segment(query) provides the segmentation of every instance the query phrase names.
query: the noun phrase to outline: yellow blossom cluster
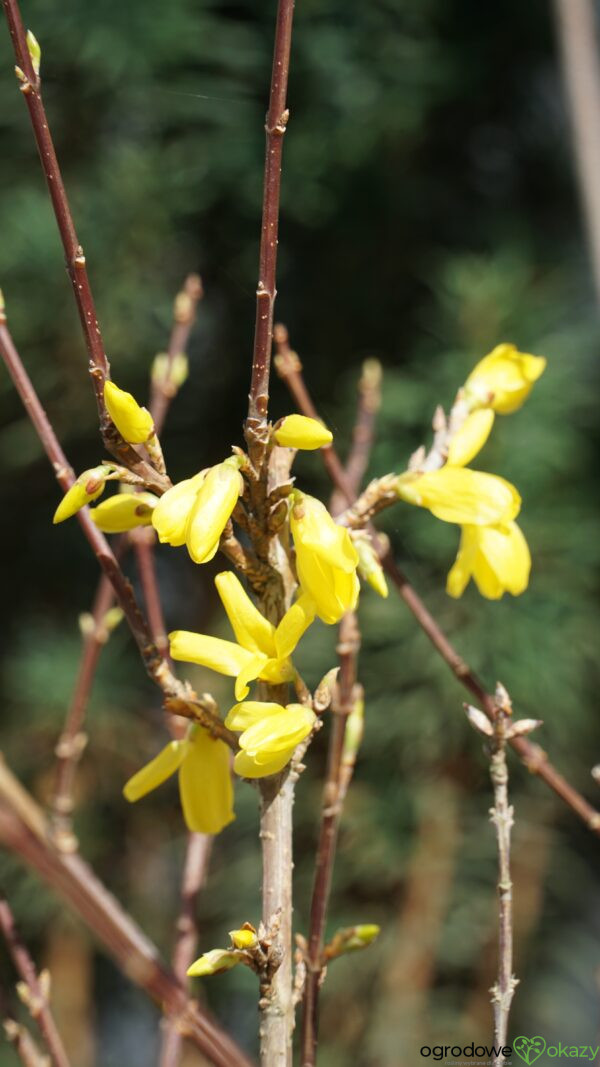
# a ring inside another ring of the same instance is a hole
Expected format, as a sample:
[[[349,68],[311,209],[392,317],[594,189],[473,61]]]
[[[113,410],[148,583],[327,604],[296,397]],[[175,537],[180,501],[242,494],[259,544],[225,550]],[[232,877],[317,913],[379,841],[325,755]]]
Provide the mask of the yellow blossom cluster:
[[[523,404],[547,364],[544,358],[520,352],[513,345],[501,344],[478,363],[468,378],[462,391],[462,400],[466,405],[467,415],[448,443],[446,463],[438,469],[424,472],[410,471],[398,478],[398,496],[407,502],[428,508],[438,519],[461,525],[461,538],[457,558],[448,575],[447,593],[459,598],[472,577],[481,594],[490,599],[499,599],[506,591],[517,596],[527,589],[532,559],[525,538],[515,520],[521,508],[521,498],[514,486],[500,477],[471,469],[466,466],[483,447],[491,431],[496,414],[511,414]]]
[[[337,523],[320,500],[289,487],[289,529],[293,543],[298,589],[296,599],[278,621],[272,623],[259,609],[231,570],[217,574],[214,582],[232,630],[234,641],[178,629],[168,636],[172,659],[200,665],[234,679],[235,702],[225,718],[225,727],[240,737],[232,768],[239,776],[251,779],[281,773],[316,726],[316,715],[310,706],[248,699],[252,682],[281,685],[299,680],[291,657],[303,635],[316,618],[333,625],[358,604],[359,574],[382,596],[388,596],[382,569],[368,532]],[[503,478],[467,467],[489,437],[496,414],[509,414],[521,406],[544,369],[546,361],[504,343],[479,362],[459,392],[459,418],[452,422],[438,463],[404,473],[394,480],[399,499],[428,509],[440,520],[461,525],[461,539],[457,558],[448,576],[447,592],[459,597],[472,576],[483,595],[494,600],[507,591],[516,596],[527,587],[531,560],[527,543],[515,521],[522,502],[516,489]],[[161,543],[185,547],[194,563],[206,563],[214,557],[238,505],[244,511],[248,459],[239,450],[233,456],[172,486],[159,498],[148,492],[121,491],[91,509],[92,519],[104,533],[126,532],[140,525],[152,525]],[[191,830],[216,834],[234,818],[228,745],[199,724],[192,724],[183,739],[173,741],[127,782],[123,793],[134,802],[177,772],[185,821]],[[159,448],[151,414],[110,380],[103,391],[107,412],[122,438],[133,446],[144,446],[150,456]],[[101,496],[107,480],[118,480],[124,471],[107,462],[80,475],[59,504],[53,520],[59,523]],[[329,430],[314,419],[290,414],[271,428],[271,444],[295,450],[329,447],[333,438]],[[205,960],[198,966],[221,969],[234,963],[241,947],[234,941],[234,950],[218,950],[219,960]],[[356,728],[362,734],[362,708]]]

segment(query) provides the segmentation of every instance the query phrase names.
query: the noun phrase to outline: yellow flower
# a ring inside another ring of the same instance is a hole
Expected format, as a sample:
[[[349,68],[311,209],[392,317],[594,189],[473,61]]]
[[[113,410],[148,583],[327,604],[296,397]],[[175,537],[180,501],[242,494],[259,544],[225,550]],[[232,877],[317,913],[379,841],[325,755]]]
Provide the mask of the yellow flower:
[[[207,562],[213,558],[217,551],[222,533],[244,488],[239,469],[240,461],[236,456],[174,486],[163,495],[154,511],[152,521],[161,542],[177,546],[186,544],[191,558],[197,563]]]
[[[233,806],[233,793],[229,763],[229,749],[223,741],[211,737],[207,730],[198,725],[193,725],[185,739],[168,743],[157,756],[129,779],[123,790],[126,799],[134,803],[178,771],[180,797],[186,824],[190,831],[212,834],[217,834],[234,819]]]
[[[91,517],[98,528],[105,533],[120,533],[128,531],[136,527],[152,524],[152,510],[158,502],[158,498],[149,493],[134,493],[117,493],[117,494],[104,501],[91,511]]]
[[[490,408],[481,408],[469,414],[457,432],[453,434],[449,445],[447,461],[450,466],[464,467],[477,455],[486,442],[493,426],[495,418],[494,411]]]
[[[315,419],[295,414],[283,418],[274,430],[274,436],[277,443],[282,446],[305,450],[312,450],[320,448],[331,443],[333,439],[331,432],[321,423]]]
[[[298,744],[305,739],[312,730],[316,721],[316,715],[311,709],[299,704],[291,704],[284,707],[276,703],[245,701],[231,708],[224,724],[231,730],[242,731],[239,739],[240,749],[234,760],[234,769],[241,777],[258,778],[277,773],[289,762]]]
[[[520,408],[529,395],[534,384],[546,368],[546,359],[518,351],[515,345],[505,343],[499,345],[476,365],[465,383],[465,392],[466,398],[471,407],[489,407],[500,414],[509,414]]]
[[[447,592],[456,599],[461,595],[472,576],[481,594],[490,599],[499,599],[505,591],[517,596],[527,588],[531,564],[530,552],[524,536],[515,521],[489,526],[463,526],[458,556],[447,578]]]
[[[188,977],[199,977],[212,975],[229,969],[244,961],[240,953],[230,950],[214,949],[200,956],[188,969],[186,973]]]
[[[438,518],[444,521],[466,525],[486,525],[511,522],[520,511],[521,499],[516,489],[507,481],[495,475],[464,468],[447,465],[438,470],[421,474],[409,472],[398,477],[397,489],[399,497],[406,502],[427,508]]]
[[[276,628],[265,618],[245,592],[241,584],[233,572],[223,572],[215,578],[215,584],[238,643],[188,631],[174,631],[169,636],[172,659],[199,664],[236,679],[235,690],[236,700],[242,700],[249,690],[249,682],[257,678],[276,684],[292,680],[295,674],[289,657],[303,634],[314,619],[314,607],[309,597],[301,596],[285,615]]]
[[[101,465],[95,468],[84,471],[76,480],[66,493],[55,511],[52,523],[57,524],[71,517],[82,508],[98,498],[104,490],[106,477],[110,472],[110,466]]]
[[[130,393],[122,390],[112,381],[106,380],[104,387],[104,400],[111,419],[124,440],[132,444],[145,443],[154,433],[154,423],[151,415],[146,408],[141,407]]]
[[[252,948],[256,945],[258,940],[255,928],[247,924],[245,927],[235,930],[229,932],[232,943],[235,948],[241,950]]]
[[[359,592],[359,584],[357,575],[358,555],[347,529],[336,524],[324,505],[317,499],[294,490],[292,494],[292,504],[290,523],[296,551],[296,563],[299,582],[302,588],[314,601],[317,615],[326,623],[337,623],[344,613],[355,608]]]

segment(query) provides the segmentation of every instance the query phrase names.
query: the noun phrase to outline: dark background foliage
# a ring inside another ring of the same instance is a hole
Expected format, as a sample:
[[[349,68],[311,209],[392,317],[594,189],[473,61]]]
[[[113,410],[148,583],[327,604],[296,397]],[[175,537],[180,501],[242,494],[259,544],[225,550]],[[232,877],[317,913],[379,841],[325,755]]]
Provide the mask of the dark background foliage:
[[[531,587],[523,597],[490,604],[471,589],[456,603],[442,591],[457,544],[457,530],[400,505],[384,519],[398,558],[463,653],[492,685],[501,677],[521,713],[545,719],[538,740],[577,787],[596,800],[589,772],[598,748],[596,426],[598,328],[575,193],[572,154],[549,4],[540,1],[483,4],[470,0],[303,0],[298,4],[284,161],[278,316],[287,323],[322,412],[343,450],[352,427],[355,387],[363,357],[377,355],[385,367],[384,401],[372,471],[402,470],[411,451],[426,437],[435,403],[449,404],[472,364],[501,339],[548,357],[549,368],[523,411],[499,422],[479,465],[514,480],[524,496],[522,523],[535,557]],[[23,14],[42,44],[46,102],[90,270],[113,372],[119,383],[143,397],[151,358],[167,343],[172,298],[189,269],[202,272],[207,292],[190,347],[191,376],[170,414],[163,442],[174,479],[220,459],[241,436],[252,340],[263,155],[263,123],[272,48],[273,3],[173,0],[168,4],[29,0]],[[367,590],[360,607],[365,636],[359,671],[367,694],[367,730],[341,834],[330,925],[377,921],[384,930],[376,947],[331,966],[322,1002],[323,1067],[391,1067],[418,1062],[420,1046],[488,1041],[495,958],[495,859],[485,755],[460,711],[463,694],[393,593],[385,604]],[[0,374],[0,531],[3,565],[2,748],[40,800],[49,797],[53,749],[72,686],[79,650],[77,616],[91,605],[97,571],[75,523],[52,528],[57,488],[6,375]],[[598,941],[596,842],[541,784],[511,758],[516,821],[514,849],[518,986],[510,1035],[542,1033],[548,1042],[597,1043]],[[90,745],[79,776],[77,826],[84,854],[164,950],[170,951],[184,834],[173,786],[130,809],[121,798],[122,781],[162,743],[159,706],[123,626],[103,655],[89,713]],[[15,338],[72,462],[80,470],[101,458],[84,352],[56,233],[4,32],[0,37],[0,273]],[[154,1058],[158,1018],[37,880],[2,855],[2,877],[36,957],[51,966],[58,1012],[79,1067],[142,1066]],[[198,905],[202,949],[225,944],[227,930],[260,914],[256,794],[239,784],[237,821],[216,841],[211,877]],[[211,586],[216,566],[194,567],[183,553],[164,548],[157,554],[168,624],[226,633]],[[326,739],[322,731],[298,789],[295,929],[305,931]],[[209,1005],[249,1049],[255,1048],[255,981],[243,968],[202,984]],[[302,670],[313,685],[334,661],[335,633],[319,626],[300,647]],[[306,486],[325,497],[329,491],[316,456],[297,466]],[[193,670],[192,680],[230,702],[230,683]],[[273,415],[290,410],[283,388],[273,383]],[[1,1067],[15,1061],[2,1046]]]

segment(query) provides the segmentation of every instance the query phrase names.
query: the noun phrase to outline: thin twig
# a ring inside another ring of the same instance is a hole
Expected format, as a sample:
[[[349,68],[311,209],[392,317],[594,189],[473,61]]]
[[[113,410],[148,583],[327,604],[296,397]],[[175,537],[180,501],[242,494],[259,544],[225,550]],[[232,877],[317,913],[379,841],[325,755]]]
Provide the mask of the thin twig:
[[[186,279],[182,288],[175,298],[173,310],[173,324],[167,351],[167,363],[165,373],[159,377],[152,376],[149,409],[153,417],[156,434],[160,436],[170,404],[177,391],[177,383],[173,381],[172,372],[177,357],[185,354],[190,334],[196,318],[198,304],[204,294],[202,279],[196,274],[190,274]]]
[[[304,990],[301,1044],[301,1067],[315,1067],[318,1035],[318,1005],[323,966],[322,952],[338,832],[343,800],[341,794],[342,760],[347,720],[352,710],[356,696],[356,665],[360,636],[354,612],[344,616],[340,625],[338,651],[340,667],[336,694],[332,706],[332,722],[328,756],[327,776],[324,788],[321,822],[311,905],[308,947],[305,960],[306,974]]]
[[[60,737],[55,749],[57,758],[55,787],[52,803],[52,833],[58,847],[68,851],[77,847],[77,841],[72,831],[73,789],[76,770],[87,741],[83,728],[84,719],[100,655],[109,635],[104,619],[115,601],[113,586],[106,575],[101,575],[91,615],[90,631],[84,634],[82,651],[76,683]]]
[[[390,548],[375,538],[374,543],[386,572],[400,595],[435,648],[460,682],[480,701],[488,717],[493,720],[494,700],[474,671],[460,656],[395,561]],[[600,813],[555,769],[539,746],[521,737],[514,737],[509,741],[528,769],[539,776],[585,823],[591,831],[600,836]],[[292,395],[300,412],[314,418],[319,417],[303,379],[301,363],[296,353],[280,353],[276,360],[276,368]],[[320,449],[322,459],[332,481],[344,495],[350,506],[354,501],[354,496],[348,483],[343,465],[333,446]]]
[[[34,136],[66,258],[66,265],[79,315],[89,358],[89,367],[98,408],[101,435],[106,448],[123,464],[140,475],[148,487],[161,494],[170,484],[169,480],[157,472],[133,447],[123,440],[110,419],[106,410],[103,393],[106,379],[110,377],[110,369],[98,321],[83,250],[76,232],[49,125],[42,98],[40,77],[34,70],[28,47],[18,0],[2,0],[18,67],[20,85],[29,113]]]
[[[70,1067],[70,1063],[49,1005],[47,991],[44,987],[48,982],[48,974],[44,979],[39,977],[32,959],[17,930],[13,914],[9,904],[4,896],[0,896],[0,929],[12,960],[21,980],[20,995],[33,1019],[35,1020],[54,1067]]]
[[[513,825],[513,808],[508,801],[508,770],[506,758],[506,728],[512,714],[510,703],[502,687],[498,687],[496,707],[490,756],[490,775],[494,792],[494,806],[490,810],[490,820],[495,826],[498,854],[498,969],[497,981],[491,991],[494,1016],[494,1044],[499,1051],[494,1058],[494,1067],[502,1067],[504,1060],[501,1050],[506,1047],[510,1008],[517,982],[513,974],[513,941],[512,886],[510,860],[511,829]]]
[[[181,908],[176,929],[176,937],[172,960],[173,973],[184,988],[187,981],[187,970],[193,961],[198,941],[198,931],[196,919],[196,907],[198,893],[205,885],[214,837],[204,834],[190,833],[188,837],[183,871],[181,895]],[[180,1060],[182,1040],[182,1034],[174,1021],[168,1021],[164,1032],[159,1061],[159,1067],[177,1067]]]
[[[163,963],[156,948],[78,854],[60,853],[51,840],[45,815],[31,796],[20,784],[0,757],[0,844],[16,854],[62,898],[80,917],[114,959],[124,974],[150,996],[167,1016],[178,1020],[178,1025],[184,1036],[194,1043],[216,1067],[252,1067],[251,1062],[227,1035],[189,997],[173,974]]]
[[[27,1028],[17,1022],[10,1013],[2,1011],[2,1026],[6,1038],[13,1046],[16,1054],[25,1067],[50,1067],[50,1060],[46,1055],[42,1055],[33,1038]]]
[[[274,306],[276,295],[276,274],[283,139],[289,116],[286,104],[294,4],[294,0],[278,0],[269,105],[266,120],[266,148],[264,174],[262,218],[253,358],[246,434],[249,442],[257,443],[264,438],[267,417]]]

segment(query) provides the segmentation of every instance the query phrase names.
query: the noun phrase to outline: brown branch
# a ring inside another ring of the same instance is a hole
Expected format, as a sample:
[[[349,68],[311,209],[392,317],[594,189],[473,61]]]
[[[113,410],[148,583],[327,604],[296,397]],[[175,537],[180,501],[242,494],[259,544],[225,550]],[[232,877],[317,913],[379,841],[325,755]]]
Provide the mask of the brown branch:
[[[198,894],[206,882],[213,840],[213,836],[191,832],[188,837],[181,888],[181,909],[176,928],[176,937],[172,960],[173,973],[181,985],[185,988],[187,979],[187,970],[193,961],[198,941],[198,931],[196,919],[196,903]],[[175,1022],[169,1021],[165,1031],[159,1061],[159,1067],[177,1067],[181,1056],[182,1035]]]
[[[373,444],[376,416],[381,404],[381,386],[382,370],[381,365],[376,359],[368,359],[363,365],[358,387],[359,398],[350,451],[346,460],[345,472],[354,496],[358,495],[364,477],[368,468],[370,456]],[[337,490],[333,491],[331,509],[334,515],[343,510],[346,501],[344,495]]]
[[[191,273],[186,279],[182,289],[175,298],[173,312],[174,319],[167,351],[167,363],[165,373],[159,378],[152,376],[149,409],[153,417],[156,433],[159,437],[162,431],[169,406],[178,389],[177,383],[173,381],[172,375],[175,359],[186,352],[190,334],[196,318],[198,304],[204,294],[201,277]]]
[[[24,1067],[48,1067],[49,1062],[47,1057],[41,1053],[27,1028],[19,1024],[9,1013],[2,1011],[2,1025],[6,1038],[13,1046],[17,1055]]]
[[[34,136],[65,255],[67,272],[70,279],[89,358],[89,368],[98,407],[101,435],[106,448],[124,465],[139,474],[149,488],[160,494],[170,485],[169,480],[157,472],[132,446],[125,442],[108,416],[103,395],[105,380],[110,377],[110,368],[103,342],[87,270],[85,256],[76,232],[41,93],[41,82],[33,67],[19,7],[18,0],[2,0],[18,68],[20,85],[29,113]]]
[[[22,986],[20,995],[33,1019],[35,1020],[54,1067],[70,1067],[68,1058],[50,1008],[43,979],[39,977],[32,959],[17,930],[12,911],[5,897],[0,895],[0,929],[16,970],[21,978]]]
[[[294,0],[278,0],[269,106],[266,118],[266,148],[264,174],[262,217],[254,345],[246,436],[249,442],[264,445],[268,404],[274,306],[276,295],[276,272],[283,140],[289,116],[286,104],[294,4]]]
[[[178,1025],[185,1037],[192,1041],[216,1067],[251,1067],[251,1062],[227,1035],[188,996],[173,974],[162,962],[156,948],[98,879],[92,870],[78,854],[61,854],[51,841],[43,812],[0,759],[0,844],[14,852],[76,912],[113,958],[124,974],[150,996],[166,1015],[178,1020]]]
[[[154,552],[154,547],[156,540],[156,535],[152,527],[141,527],[131,532],[130,539],[133,544],[139,578],[150,631],[154,642],[161,655],[168,661],[169,646],[157,579]]]
[[[301,1042],[301,1067],[315,1067],[318,1033],[318,1001],[323,969],[323,945],[339,825],[343,803],[342,786],[342,762],[347,721],[356,699],[356,661],[360,639],[355,613],[347,613],[340,624],[338,651],[340,667],[338,684],[331,710],[333,714],[328,756],[327,778],[324,789],[320,831],[311,906],[308,948],[305,959],[306,971],[303,1001],[303,1012]]]
[[[433,645],[458,679],[481,703],[488,717],[493,720],[494,700],[476,674],[457,652],[395,561],[390,548],[379,538],[374,541],[383,566],[399,594]],[[595,833],[600,835],[600,813],[555,769],[539,746],[521,737],[511,738],[510,743],[528,769],[540,777],[584,822]],[[300,412],[317,419],[318,414],[304,383],[301,364],[295,353],[287,352],[276,356],[276,368],[292,395]],[[329,446],[320,450],[323,462],[333,483],[344,495],[349,505],[353,505],[354,497],[343,466],[334,448]]]
[[[57,845],[61,850],[72,851],[77,847],[77,841],[72,831],[73,789],[76,770],[87,741],[83,728],[84,719],[100,655],[109,634],[104,620],[114,601],[114,589],[106,575],[101,575],[92,611],[90,632],[84,634],[82,650],[77,679],[62,731],[55,750],[57,758],[55,790],[52,801],[52,834]]]
[[[511,830],[514,821],[512,805],[508,803],[508,771],[506,755],[507,726],[511,720],[512,710],[505,690],[498,685],[490,760],[490,775],[494,792],[494,805],[490,812],[490,818],[495,827],[498,855],[498,970],[497,979],[491,991],[494,1016],[494,1043],[500,1050],[506,1046],[510,1008],[518,980],[513,976],[513,916],[511,867],[510,858]],[[500,1051],[494,1058],[494,1067],[502,1067],[504,1059]]]

